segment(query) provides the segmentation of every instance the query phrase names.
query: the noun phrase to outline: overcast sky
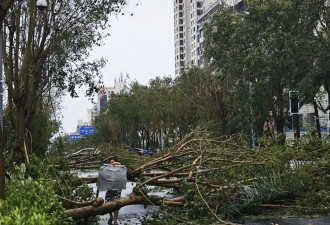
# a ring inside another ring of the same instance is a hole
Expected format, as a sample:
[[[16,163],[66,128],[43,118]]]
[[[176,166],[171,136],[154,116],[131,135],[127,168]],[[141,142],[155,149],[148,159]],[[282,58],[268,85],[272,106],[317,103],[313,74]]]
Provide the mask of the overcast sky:
[[[92,53],[92,59],[103,57],[109,61],[106,66],[102,71],[105,86],[114,86],[114,79],[119,77],[120,73],[129,74],[131,80],[135,80],[141,84],[148,84],[149,79],[153,79],[157,76],[170,76],[174,77],[174,31],[173,0],[130,0],[129,6],[124,7],[125,15],[119,15],[118,18],[112,17],[111,21],[110,36],[104,40],[105,45],[94,49]],[[65,133],[70,133],[75,131],[79,118],[87,122],[87,109],[92,108],[92,103],[86,98],[81,93],[79,98],[72,98],[67,96],[63,99],[62,120],[62,126]]]

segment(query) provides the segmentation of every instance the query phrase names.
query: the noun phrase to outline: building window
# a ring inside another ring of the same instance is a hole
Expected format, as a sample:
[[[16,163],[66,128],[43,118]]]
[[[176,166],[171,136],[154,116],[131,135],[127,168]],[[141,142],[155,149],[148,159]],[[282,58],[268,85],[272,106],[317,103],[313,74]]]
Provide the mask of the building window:
[[[197,8],[201,8],[202,6],[202,2],[197,2]]]

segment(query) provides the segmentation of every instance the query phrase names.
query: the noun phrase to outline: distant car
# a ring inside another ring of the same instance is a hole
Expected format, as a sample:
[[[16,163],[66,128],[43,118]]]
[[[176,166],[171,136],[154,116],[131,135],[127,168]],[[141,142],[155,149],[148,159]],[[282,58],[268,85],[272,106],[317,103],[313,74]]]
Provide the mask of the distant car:
[[[130,152],[134,152],[139,155],[141,155],[139,156],[145,155],[146,151],[146,150],[139,148],[131,148],[127,150]]]
[[[145,155],[148,156],[152,156],[153,155],[153,151],[151,149],[147,149],[149,150],[146,150]]]
[[[71,154],[71,156],[75,156],[90,155],[94,155],[99,153],[101,152],[97,149],[93,148],[85,148],[83,149],[82,149]]]

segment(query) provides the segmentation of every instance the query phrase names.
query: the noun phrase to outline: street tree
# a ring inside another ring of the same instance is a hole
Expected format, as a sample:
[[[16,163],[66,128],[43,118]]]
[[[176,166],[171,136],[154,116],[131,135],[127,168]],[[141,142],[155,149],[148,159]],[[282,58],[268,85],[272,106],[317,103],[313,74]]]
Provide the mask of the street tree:
[[[100,32],[108,26],[110,13],[120,11],[121,7],[125,2],[120,0],[116,1],[107,1],[101,0],[92,2],[83,0],[75,1],[47,1],[48,7],[42,11],[37,11],[36,0],[30,1],[13,3],[13,7],[8,12],[8,18],[5,22],[2,54],[4,63],[5,80],[8,90],[8,105],[10,120],[14,127],[16,134],[13,161],[20,163],[24,161],[24,133],[35,115],[37,107],[41,102],[36,100],[43,96],[47,86],[60,90],[68,90],[73,97],[77,96],[75,89],[85,84],[88,86],[85,94],[89,95],[97,90],[97,85],[101,84],[99,70],[106,61],[102,60],[88,62],[89,50],[95,45],[100,45],[104,34]]]
[[[4,143],[3,130],[1,130],[0,133],[0,199],[5,199],[5,192],[4,194],[5,186],[5,169],[4,150]],[[1,1],[0,2],[0,30],[4,29],[3,28],[3,22],[8,11],[14,2],[14,0],[3,0]],[[1,124],[1,128],[2,127],[5,125]]]
[[[196,125],[199,123],[215,123],[214,129],[220,136],[230,134],[232,131],[232,122],[234,110],[233,108],[231,92],[231,85],[229,85],[227,77],[224,73],[212,73],[207,70],[200,69],[196,67],[197,68],[192,68],[178,77],[175,82],[175,87],[177,94],[176,110],[181,113],[178,114],[180,119],[178,124],[184,136],[190,130],[192,125]]]
[[[160,146],[162,137],[169,135],[175,128],[176,120],[175,122],[176,115],[173,114],[173,107],[174,107],[172,91],[173,80],[169,77],[162,78],[156,78],[150,81],[148,86],[142,85],[135,82],[131,84],[127,90],[120,94],[114,94],[110,96],[106,108],[101,110],[101,114],[97,116],[94,123],[96,127],[96,138],[112,144],[122,145],[124,144],[139,147],[153,147]]]
[[[2,25],[5,17],[9,9],[10,9],[14,2],[14,0],[1,0],[0,3],[0,25],[2,29]]]
[[[245,113],[247,119],[244,124],[246,128],[251,122],[260,135],[263,130],[263,123],[269,119],[274,119],[277,133],[283,133],[285,124],[285,120],[288,114],[288,91],[297,89],[299,84],[313,68],[313,52],[316,46],[311,40],[318,22],[316,18],[317,13],[307,13],[306,8],[310,1],[280,1],[269,0],[265,1],[249,0],[247,9],[241,13],[234,13],[231,7],[221,5],[209,23],[207,34],[206,52],[213,58],[213,68],[226,72],[234,82],[238,99],[237,102],[246,103],[237,110]],[[237,114],[241,119],[243,114]],[[324,7],[325,1],[321,1]]]
[[[173,90],[174,80],[170,77],[164,77],[162,78],[158,77],[154,78],[156,79],[150,80],[149,85],[149,102],[151,103],[149,107],[151,117],[152,135],[152,139],[150,144],[154,147],[164,147],[163,139],[169,136],[169,135],[175,128],[177,124],[176,117],[178,116],[174,112],[174,99]]]
[[[325,95],[330,96],[330,42],[329,38],[330,16],[330,6],[324,1],[303,1],[301,9],[302,14],[306,15],[301,22],[301,26],[306,30],[311,31],[309,36],[302,34],[301,39],[305,39],[308,46],[313,46],[310,48],[309,54],[313,59],[313,66],[307,73],[303,80],[299,84],[299,88],[301,95],[301,104],[311,103],[314,107],[317,128],[319,137],[321,137],[319,114],[319,109],[325,113],[330,109],[329,102],[328,105],[321,104],[318,99],[322,98],[325,99]]]

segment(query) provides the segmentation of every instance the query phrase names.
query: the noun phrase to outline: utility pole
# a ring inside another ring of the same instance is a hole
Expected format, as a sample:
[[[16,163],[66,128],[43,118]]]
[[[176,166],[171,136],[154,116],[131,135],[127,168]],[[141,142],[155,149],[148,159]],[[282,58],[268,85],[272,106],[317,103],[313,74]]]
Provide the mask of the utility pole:
[[[253,119],[252,119],[251,120],[250,129],[249,133],[250,141],[250,148],[254,149],[256,146],[256,136],[254,132],[253,125]],[[252,93],[252,82],[249,81],[249,95],[251,99]],[[253,117],[253,113],[252,104],[250,104],[250,114],[251,118],[254,118]]]

